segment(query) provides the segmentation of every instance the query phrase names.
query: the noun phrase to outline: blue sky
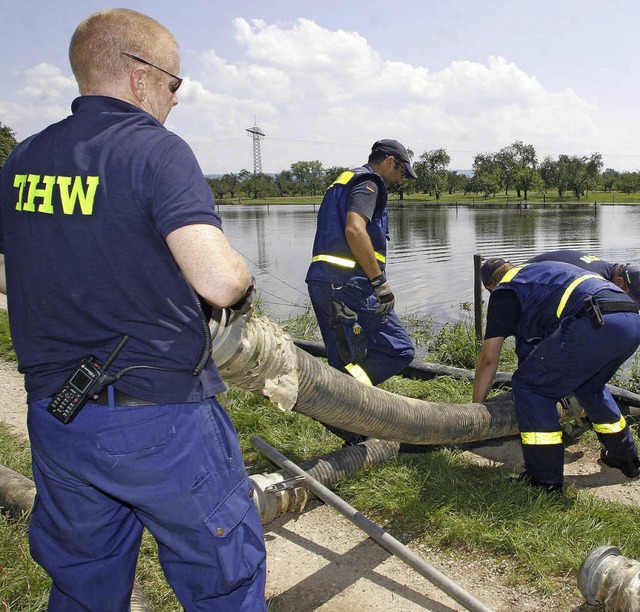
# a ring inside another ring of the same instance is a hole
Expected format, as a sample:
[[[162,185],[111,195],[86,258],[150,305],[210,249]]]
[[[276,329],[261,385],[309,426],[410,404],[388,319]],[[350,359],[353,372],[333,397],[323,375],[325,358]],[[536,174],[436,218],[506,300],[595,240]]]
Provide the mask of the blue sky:
[[[451,168],[470,169],[475,153],[494,152],[518,139],[535,146],[540,161],[546,156],[603,154],[604,166],[620,170],[640,170],[640,121],[637,65],[640,58],[640,3],[634,0],[528,0],[411,0],[325,1],[282,0],[126,0],[117,4],[149,14],[173,31],[182,49],[181,74],[187,77],[179,93],[179,104],[168,117],[167,127],[184,137],[194,150],[205,174],[253,170],[252,143],[246,129],[256,124],[267,134],[261,145],[263,171],[278,172],[301,160],[320,160],[325,166],[356,165],[364,162],[372,143],[379,138],[398,138],[418,156],[425,151],[444,147],[451,155]],[[19,140],[66,116],[77,91],[67,60],[68,42],[78,22],[93,12],[110,5],[92,0],[21,0],[4,9],[0,29],[0,122],[14,129]]]

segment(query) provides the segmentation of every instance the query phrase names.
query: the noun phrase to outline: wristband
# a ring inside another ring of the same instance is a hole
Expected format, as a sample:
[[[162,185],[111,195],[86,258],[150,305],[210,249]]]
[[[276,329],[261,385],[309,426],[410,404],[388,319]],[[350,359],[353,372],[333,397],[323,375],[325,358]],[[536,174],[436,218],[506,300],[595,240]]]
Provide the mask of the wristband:
[[[380,275],[370,280],[371,285],[374,289],[380,286],[386,282],[386,276],[384,272],[383,271]]]

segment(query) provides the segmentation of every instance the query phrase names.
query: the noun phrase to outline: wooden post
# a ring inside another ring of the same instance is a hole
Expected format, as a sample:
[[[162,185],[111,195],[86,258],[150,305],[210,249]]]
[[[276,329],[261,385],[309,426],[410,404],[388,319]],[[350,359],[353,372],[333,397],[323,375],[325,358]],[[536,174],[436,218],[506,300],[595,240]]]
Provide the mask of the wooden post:
[[[482,260],[482,256],[479,254],[474,254],[474,317],[475,333],[477,342],[481,345],[483,338],[483,328],[482,305],[482,285],[480,271]]]

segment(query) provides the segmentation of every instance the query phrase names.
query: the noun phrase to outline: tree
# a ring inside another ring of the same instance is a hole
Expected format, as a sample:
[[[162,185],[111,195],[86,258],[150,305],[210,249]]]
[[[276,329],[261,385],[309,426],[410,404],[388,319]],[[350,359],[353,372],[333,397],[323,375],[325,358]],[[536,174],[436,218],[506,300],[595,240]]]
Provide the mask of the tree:
[[[241,181],[240,176],[232,173],[225,173],[219,179],[223,188],[224,188],[224,193],[228,193],[230,198],[233,199],[239,187]]]
[[[578,201],[597,180],[602,166],[602,156],[598,153],[594,153],[588,158],[585,156],[580,157],[574,156],[560,155],[558,160],[561,172],[566,179],[567,188],[571,190]]]
[[[247,193],[247,197],[250,197],[256,199],[270,196],[275,194],[276,190],[273,178],[265,173],[254,173],[245,179],[242,184],[242,189]]]
[[[477,193],[482,193],[485,199],[497,192],[501,185],[500,168],[493,154],[477,154],[474,158],[473,166],[474,174],[468,185],[469,189]]]
[[[542,163],[540,165],[540,175],[542,179],[545,190],[549,190],[556,187],[558,189],[559,197],[562,197],[564,192],[566,189],[566,181],[561,178],[559,162],[554,160],[550,156],[546,156]]]
[[[516,189],[518,198],[522,197],[520,192],[524,192],[524,199],[527,200],[529,190],[530,191],[539,189],[544,185],[539,172],[536,169],[528,167],[517,167],[514,179],[514,186]]]
[[[625,172],[620,174],[617,180],[617,189],[624,193],[632,193],[640,191],[640,174],[637,172]]]
[[[586,186],[587,190],[594,190],[598,183],[603,164],[602,159],[602,154],[593,152],[586,162],[586,173],[587,177]]]
[[[324,180],[324,175],[322,163],[317,161],[299,161],[291,165],[291,170],[294,182],[300,187],[300,193],[315,196],[323,190]]]
[[[414,166],[418,178],[417,188],[431,195],[435,195],[437,201],[440,197],[442,192],[447,190],[448,180],[447,168],[450,163],[450,157],[444,148],[424,152]]]
[[[609,191],[611,193],[616,182],[622,174],[610,168],[608,168],[601,174],[602,185],[605,192]]]
[[[446,175],[447,183],[447,191],[450,196],[458,191],[464,190],[466,184],[469,178],[463,174],[460,174],[456,171],[447,171]]]
[[[209,185],[211,190],[214,195],[218,200],[222,200],[224,196],[227,192],[223,182],[220,178],[206,178],[207,182]]]
[[[290,170],[284,170],[276,175],[274,181],[276,191],[279,196],[289,195],[293,195],[295,192],[295,187],[294,183],[293,174]]]
[[[0,169],[5,164],[6,159],[13,149],[17,146],[18,142],[15,137],[15,134],[11,128],[0,123]]]
[[[507,195],[510,187],[514,187],[517,191],[517,197],[521,198],[521,190],[525,188],[518,185],[529,184],[529,190],[531,182],[536,180],[534,175],[531,171],[537,172],[537,156],[533,145],[526,145],[521,141],[515,141],[510,145],[503,148],[495,155],[495,161],[499,169],[501,181]],[[525,192],[525,200],[527,196]]]

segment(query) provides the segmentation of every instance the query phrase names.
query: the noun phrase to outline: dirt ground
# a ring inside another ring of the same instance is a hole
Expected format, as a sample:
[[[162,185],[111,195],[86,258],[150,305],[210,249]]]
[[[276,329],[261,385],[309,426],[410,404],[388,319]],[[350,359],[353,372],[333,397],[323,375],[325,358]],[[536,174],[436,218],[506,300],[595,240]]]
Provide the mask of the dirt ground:
[[[278,612],[302,612],[317,610],[336,612],[375,611],[411,612],[419,610],[446,612],[465,609],[421,575],[383,549],[353,524],[330,507],[314,500],[302,514],[282,516],[264,527],[268,557],[267,597],[275,600],[272,609]],[[489,609],[500,611],[582,611],[599,609],[586,604],[573,578],[568,578],[561,597],[550,598],[527,586],[514,587],[508,583],[509,563],[475,557],[462,560],[425,548],[409,545],[412,551]],[[600,465],[595,454],[575,452],[570,447],[565,454],[565,475],[567,483],[608,500],[635,505],[640,504],[640,482],[629,481],[617,471]],[[26,436],[26,409],[23,382],[14,365],[0,361],[0,418],[19,434]],[[517,442],[507,441],[499,444],[491,444],[467,453],[477,462],[508,466],[515,472],[521,469],[521,454]]]

